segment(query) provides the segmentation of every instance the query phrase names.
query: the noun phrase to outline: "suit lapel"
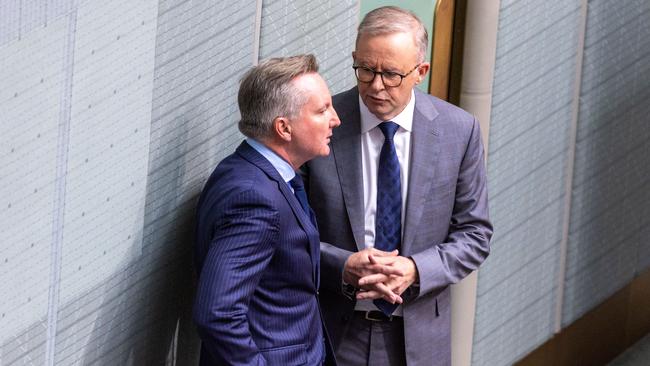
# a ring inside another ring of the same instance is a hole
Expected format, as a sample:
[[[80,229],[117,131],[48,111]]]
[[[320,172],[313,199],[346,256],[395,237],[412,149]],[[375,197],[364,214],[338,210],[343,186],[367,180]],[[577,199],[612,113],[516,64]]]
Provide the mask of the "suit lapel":
[[[408,194],[406,204],[406,210],[401,255],[409,255],[422,214],[425,201],[433,180],[435,163],[439,156],[440,140],[439,132],[436,128],[435,119],[438,113],[430,100],[416,90],[415,94],[416,98],[411,139],[411,160],[409,170]]]
[[[345,93],[340,99],[341,104],[334,104],[342,124],[335,130],[331,142],[332,154],[336,163],[337,172],[343,195],[344,202],[357,248],[362,251],[365,247],[364,236],[363,187],[361,153],[360,117],[357,88],[353,88]]]
[[[318,231],[313,225],[307,213],[302,208],[299,202],[289,187],[289,186],[280,175],[273,165],[253,148],[243,141],[237,149],[237,153],[241,155],[264,172],[270,179],[276,182],[281,193],[287,201],[299,223],[302,228],[306,233],[309,240],[310,251],[310,255],[312,263],[312,277],[317,289],[319,284],[318,267],[320,253],[319,252],[320,244],[318,238]]]
[[[307,235],[309,242],[309,248],[312,265],[312,278],[317,289],[319,288],[320,271],[319,267],[320,259],[320,244],[318,230],[312,223],[307,213],[303,209],[293,192],[290,189],[288,184],[280,177],[281,182],[277,182],[280,190],[289,204],[294,214],[298,220],[301,226]],[[280,175],[274,169],[277,175]]]

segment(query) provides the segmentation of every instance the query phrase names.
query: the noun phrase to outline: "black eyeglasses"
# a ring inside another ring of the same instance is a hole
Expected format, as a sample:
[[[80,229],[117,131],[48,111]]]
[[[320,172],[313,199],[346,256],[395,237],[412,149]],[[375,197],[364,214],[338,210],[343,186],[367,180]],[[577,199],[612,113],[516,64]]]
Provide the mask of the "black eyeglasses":
[[[400,74],[395,72],[385,71],[376,71],[370,68],[363,66],[354,65],[353,68],[355,71],[355,76],[360,82],[369,83],[373,82],[376,75],[379,74],[381,77],[383,84],[388,87],[396,87],[400,86],[404,78],[417,69],[421,64],[417,64],[413,69],[404,74]]]

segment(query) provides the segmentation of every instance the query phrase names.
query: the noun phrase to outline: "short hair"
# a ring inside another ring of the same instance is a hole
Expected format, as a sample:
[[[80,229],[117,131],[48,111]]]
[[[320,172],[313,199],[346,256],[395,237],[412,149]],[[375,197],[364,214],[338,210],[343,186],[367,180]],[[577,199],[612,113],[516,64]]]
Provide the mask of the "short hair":
[[[428,34],[426,29],[418,17],[413,12],[394,6],[385,6],[373,10],[367,13],[359,25],[357,35],[356,42],[357,46],[361,35],[377,36],[405,32],[413,35],[415,44],[418,48],[418,62],[424,62],[428,44]]]
[[[271,136],[274,120],[279,117],[295,118],[307,100],[307,96],[295,87],[292,83],[293,79],[303,74],[314,73],[318,72],[318,64],[313,54],[277,58],[270,58],[260,63],[244,74],[240,86],[238,94],[238,101],[241,117],[238,126],[240,131],[246,136],[251,138],[260,139]]]

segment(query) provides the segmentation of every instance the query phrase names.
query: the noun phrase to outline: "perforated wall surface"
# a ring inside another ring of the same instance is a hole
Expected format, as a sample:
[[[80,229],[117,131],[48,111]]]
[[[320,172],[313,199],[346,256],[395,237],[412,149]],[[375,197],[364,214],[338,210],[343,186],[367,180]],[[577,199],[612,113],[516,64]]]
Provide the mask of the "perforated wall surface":
[[[576,152],[567,258],[567,272],[565,280],[565,298],[562,311],[562,324],[566,326],[624,286],[637,274],[650,267],[650,136],[650,43],[650,3],[642,0],[624,1],[615,5],[605,1],[588,1],[588,7],[578,125],[576,140]]]
[[[355,2],[264,1],[260,15],[256,2],[128,1],[9,0],[0,2],[0,163],[2,170],[0,177],[0,225],[0,365],[123,365],[196,364],[198,346],[196,334],[189,318],[193,294],[193,274],[191,256],[194,204],[205,180],[218,161],[234,150],[242,138],[235,125],[239,117],[235,99],[241,75],[253,65],[255,53],[262,58],[314,51],[333,91],[340,91],[352,85],[351,56],[358,13]],[[261,44],[254,38],[259,24]]]
[[[473,363],[477,365],[508,365],[542,343],[552,335],[555,315],[557,276],[559,265],[564,199],[566,153],[568,148],[577,38],[578,2],[558,1],[540,3],[535,1],[502,1],[499,20],[488,159],[488,180],[490,196],[490,212],[495,228],[491,254],[479,273],[473,356]]]
[[[650,169],[648,158],[648,98],[650,94],[648,4],[643,1],[627,1],[614,4],[606,1],[588,1],[585,23],[582,23],[581,1],[501,1],[491,118],[488,169],[491,216],[495,225],[492,252],[479,274],[473,357],[474,365],[508,365],[518,360],[553,336],[557,318],[563,328],[596,306],[648,267],[648,180]],[[568,219],[568,235],[564,237],[564,221]],[[577,121],[573,117],[573,108],[577,108]],[[584,47],[579,40],[584,31]]]

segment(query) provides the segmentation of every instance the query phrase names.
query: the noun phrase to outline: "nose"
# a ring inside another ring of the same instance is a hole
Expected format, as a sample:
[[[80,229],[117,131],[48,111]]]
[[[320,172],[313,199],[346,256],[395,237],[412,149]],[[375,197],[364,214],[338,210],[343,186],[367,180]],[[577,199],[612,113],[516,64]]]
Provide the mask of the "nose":
[[[333,114],[330,123],[331,128],[333,128],[338,127],[341,123],[341,122],[336,112],[332,106],[332,110]]]
[[[376,73],[374,76],[373,80],[370,83],[370,87],[375,90],[380,90],[384,89],[383,79],[382,78],[381,74]]]

